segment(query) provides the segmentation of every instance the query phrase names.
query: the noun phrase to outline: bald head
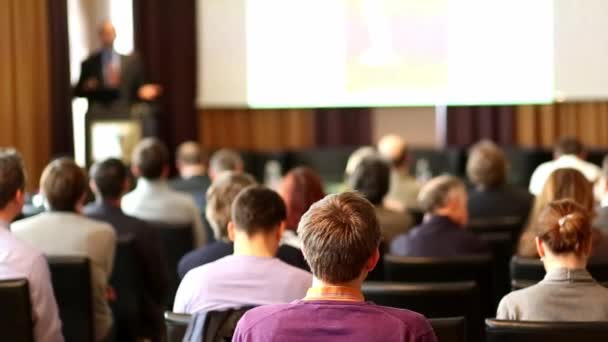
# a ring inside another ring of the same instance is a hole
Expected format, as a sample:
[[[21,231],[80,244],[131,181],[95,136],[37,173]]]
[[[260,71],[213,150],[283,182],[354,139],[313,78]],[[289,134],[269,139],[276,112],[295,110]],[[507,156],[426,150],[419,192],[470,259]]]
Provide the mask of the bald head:
[[[116,37],[116,33],[115,29],[113,25],[109,20],[105,20],[100,24],[98,33],[99,33],[100,42],[104,48],[112,48],[113,46],[114,41]]]
[[[378,151],[382,157],[390,161],[393,167],[400,167],[404,166],[407,162],[407,146],[404,139],[397,135],[392,134],[382,137],[378,143]]]

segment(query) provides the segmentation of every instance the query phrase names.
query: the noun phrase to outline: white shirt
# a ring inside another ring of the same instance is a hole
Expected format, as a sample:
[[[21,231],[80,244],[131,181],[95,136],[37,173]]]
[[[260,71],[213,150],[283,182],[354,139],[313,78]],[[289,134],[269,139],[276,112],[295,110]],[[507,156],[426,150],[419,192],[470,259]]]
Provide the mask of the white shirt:
[[[61,330],[61,322],[53,290],[47,262],[41,253],[9,232],[7,223],[0,222],[0,279],[9,279],[26,278],[28,282],[32,311],[34,340],[38,342],[49,342],[64,341]]]
[[[566,168],[572,168],[579,171],[591,182],[598,180],[601,174],[601,169],[596,165],[583,160],[574,155],[564,155],[555,160],[543,163],[536,168],[530,180],[529,191],[534,195],[540,194],[545,183],[554,170]]]
[[[51,211],[42,213],[35,216],[14,222],[11,226],[14,235],[39,249],[45,254],[51,256],[87,256],[90,260],[92,279],[93,304],[95,324],[95,340],[102,340],[107,337],[112,323],[112,314],[107,302],[106,295],[109,280],[112,270],[116,245],[116,235],[111,225],[85,217],[76,213]]]
[[[202,222],[202,217],[200,212],[193,199],[190,195],[178,192],[170,188],[165,180],[150,181],[139,177],[136,188],[122,198],[121,207],[125,214],[136,217],[143,220],[180,224],[186,224],[191,223],[193,227],[195,246],[201,246],[205,244],[206,238]]]

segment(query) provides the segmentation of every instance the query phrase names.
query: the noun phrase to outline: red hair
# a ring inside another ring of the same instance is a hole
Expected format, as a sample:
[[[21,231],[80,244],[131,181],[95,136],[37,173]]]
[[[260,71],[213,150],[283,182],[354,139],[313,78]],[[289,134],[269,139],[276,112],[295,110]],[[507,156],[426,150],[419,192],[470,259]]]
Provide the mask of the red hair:
[[[316,172],[310,168],[306,167],[297,167],[288,172],[283,179],[279,187],[278,192],[285,202],[287,210],[287,216],[286,225],[287,229],[296,230],[301,217],[309,208],[312,204],[322,199],[325,195],[322,183],[320,178]]]

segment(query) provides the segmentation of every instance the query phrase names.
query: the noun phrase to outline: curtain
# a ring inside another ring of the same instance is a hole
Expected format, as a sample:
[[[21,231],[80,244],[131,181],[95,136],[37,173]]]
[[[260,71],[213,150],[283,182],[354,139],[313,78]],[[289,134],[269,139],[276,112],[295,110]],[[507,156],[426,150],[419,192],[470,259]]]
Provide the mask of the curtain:
[[[49,126],[51,109],[51,102],[49,93],[48,18],[47,2],[36,0],[2,0],[0,4],[0,123],[0,147],[13,146],[21,152],[26,164],[30,190],[36,187],[42,170],[49,160],[51,143]]]
[[[314,118],[315,122],[314,128],[315,130],[315,145],[319,147],[347,145],[368,145],[372,143],[371,110],[368,108],[339,108],[337,109],[316,109]]]
[[[511,145],[515,143],[515,107],[511,106],[459,106],[457,107],[448,107],[447,112],[446,135],[446,144],[449,146],[468,146],[482,139],[489,139],[499,144],[506,145]]]

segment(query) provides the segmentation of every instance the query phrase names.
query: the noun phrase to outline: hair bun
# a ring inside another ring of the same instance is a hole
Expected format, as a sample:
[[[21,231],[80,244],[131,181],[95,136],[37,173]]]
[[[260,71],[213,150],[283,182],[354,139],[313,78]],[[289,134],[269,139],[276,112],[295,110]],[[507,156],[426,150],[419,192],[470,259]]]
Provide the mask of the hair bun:
[[[559,230],[559,234],[564,245],[568,246],[575,249],[580,239],[579,234],[581,231],[584,224],[585,218],[580,214],[575,212],[566,215],[562,217],[558,220]]]

